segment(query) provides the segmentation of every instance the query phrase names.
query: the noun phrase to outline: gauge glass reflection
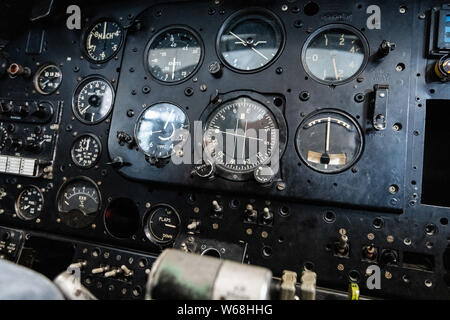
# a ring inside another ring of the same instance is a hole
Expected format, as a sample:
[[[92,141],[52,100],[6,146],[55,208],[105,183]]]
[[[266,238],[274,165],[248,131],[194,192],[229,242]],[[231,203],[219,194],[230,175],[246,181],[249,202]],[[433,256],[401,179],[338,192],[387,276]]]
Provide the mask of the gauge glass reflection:
[[[320,172],[327,173],[333,173],[340,172],[349,168],[357,161],[361,153],[363,145],[363,137],[358,124],[349,116],[344,113],[337,111],[321,111],[306,118],[297,131],[296,140],[296,146],[301,158],[309,167]]]
[[[245,10],[233,15],[225,25],[220,33],[218,40],[218,50],[223,61],[229,66],[236,70],[245,72],[254,71],[262,68],[271,63],[280,52],[283,44],[283,30],[278,19],[270,13],[265,11],[250,12]]]
[[[182,147],[188,137],[189,131],[189,120],[185,112],[179,107],[170,103],[159,103],[147,108],[140,116],[136,125],[135,132],[135,137],[139,147],[147,156],[154,158],[158,158],[162,159],[170,157],[176,149]]]
[[[362,71],[366,62],[368,47],[364,38],[360,32],[348,26],[338,26],[336,27],[330,26],[319,30],[307,41],[306,48],[303,53],[303,60],[306,71],[315,79],[322,83],[333,84],[343,83],[353,78]]]
[[[150,72],[155,78],[163,82],[172,83],[181,81],[189,77],[198,68],[202,55],[202,47],[199,38],[189,31],[181,28],[173,28],[168,30],[163,31],[152,40],[149,46],[147,61]]]

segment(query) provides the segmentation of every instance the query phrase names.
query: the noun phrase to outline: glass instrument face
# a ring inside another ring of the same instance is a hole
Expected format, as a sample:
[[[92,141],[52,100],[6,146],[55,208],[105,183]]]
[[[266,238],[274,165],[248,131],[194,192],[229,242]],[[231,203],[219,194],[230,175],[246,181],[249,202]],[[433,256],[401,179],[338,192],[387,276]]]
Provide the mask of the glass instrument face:
[[[121,27],[117,23],[113,21],[109,21],[105,20],[97,23],[90,29],[88,31],[86,36],[85,47],[88,58],[98,63],[104,62],[112,58],[118,51],[122,43],[123,39],[123,33]]]
[[[162,159],[170,157],[174,152],[176,147],[181,147],[186,141],[187,136],[189,132],[189,120],[184,111],[177,106],[169,103],[159,103],[147,108],[140,116],[136,125],[135,132],[135,137],[139,147],[147,156],[154,158],[158,158]]]
[[[317,171],[324,173],[334,173],[346,170],[354,164],[358,159],[361,153],[363,144],[363,139],[361,131],[357,123],[351,118],[345,114],[337,111],[321,111],[306,118],[299,127],[296,137],[296,146],[301,158],[308,166]]]
[[[157,79],[163,82],[172,83],[181,81],[192,75],[199,65],[202,55],[202,47],[199,39],[191,32],[185,29],[179,28],[173,28],[162,32],[151,41],[148,52],[147,61],[150,73]]]
[[[180,225],[181,224],[179,215],[174,209],[169,206],[165,205],[159,205],[151,210],[149,213],[149,217],[146,224],[145,231],[146,234],[149,239],[159,244],[167,244],[173,242],[178,234]]]
[[[206,128],[204,136],[204,147],[207,154],[215,165],[227,172],[236,173],[246,173],[251,172],[261,165],[270,162],[274,148],[278,147],[279,143],[278,124],[272,112],[264,105],[247,97],[242,97],[226,102],[217,108],[209,117],[206,124]]]
[[[80,83],[75,92],[73,100],[73,110],[76,117],[81,121],[88,124],[96,124],[104,120],[109,114],[113,107],[114,93],[112,86],[107,81],[100,78],[88,78]]]
[[[227,22],[220,33],[218,40],[218,50],[223,61],[229,66],[237,71],[250,72],[263,68],[273,61],[281,51],[284,39],[283,30],[277,18],[271,14],[265,11],[251,12],[245,10],[238,13]]]
[[[39,93],[44,95],[48,95],[54,92],[58,89],[61,84],[62,80],[62,72],[58,66],[54,65],[46,65],[38,70],[34,78],[34,84],[35,88]]]
[[[72,146],[71,152],[71,156],[74,163],[79,167],[85,169],[93,167],[99,159],[101,154],[101,144],[98,138],[91,134],[84,134],[77,138]]]
[[[16,201],[16,212],[19,217],[24,220],[31,220],[37,218],[41,214],[43,210],[44,198],[41,192],[38,187],[34,186],[27,186],[21,192],[18,197]]]
[[[304,66],[308,74],[316,80],[325,84],[339,84],[351,80],[362,71],[366,63],[368,52],[368,47],[364,38],[357,30],[347,26],[328,26],[320,29],[313,34],[307,42],[304,49],[302,58]]]

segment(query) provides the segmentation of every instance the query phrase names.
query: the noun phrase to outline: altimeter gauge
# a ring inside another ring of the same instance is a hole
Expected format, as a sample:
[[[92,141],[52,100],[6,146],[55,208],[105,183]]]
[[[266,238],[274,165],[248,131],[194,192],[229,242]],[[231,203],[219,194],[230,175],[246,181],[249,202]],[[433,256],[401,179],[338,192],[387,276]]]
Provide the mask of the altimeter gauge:
[[[310,168],[323,173],[335,173],[343,171],[351,167],[360,157],[363,147],[363,138],[361,129],[355,120],[345,113],[337,110],[322,110],[312,114],[305,119],[298,129],[296,136],[296,144],[297,150],[301,158]]]

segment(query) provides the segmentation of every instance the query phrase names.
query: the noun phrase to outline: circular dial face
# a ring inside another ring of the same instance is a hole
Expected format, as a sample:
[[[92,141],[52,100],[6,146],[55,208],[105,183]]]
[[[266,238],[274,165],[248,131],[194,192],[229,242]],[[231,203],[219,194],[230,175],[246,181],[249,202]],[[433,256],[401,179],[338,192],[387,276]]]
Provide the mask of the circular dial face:
[[[19,195],[16,201],[15,207],[17,215],[24,220],[31,220],[37,218],[41,214],[43,210],[44,198],[41,192],[38,187],[34,186],[26,186],[23,190]]]
[[[302,60],[306,71],[316,80],[322,83],[329,84],[336,84],[345,82],[352,79],[362,71],[367,60],[368,50],[368,45],[362,34],[352,27],[341,25],[331,25],[322,28],[313,33],[306,43],[303,52]]]
[[[206,125],[206,130],[204,136],[204,147],[207,155],[209,155],[216,166],[228,172],[237,173],[246,173],[251,172],[260,165],[265,164],[269,162],[274,148],[278,146],[278,126],[275,117],[269,109],[260,103],[253,100],[247,97],[240,97],[240,98],[227,102],[217,108],[208,119]]]
[[[58,66],[54,65],[46,65],[38,70],[35,75],[33,80],[35,88],[39,93],[44,95],[48,95],[54,92],[58,89],[61,84],[62,80],[62,72]]]
[[[180,223],[180,218],[177,212],[172,207],[165,205],[161,205],[152,209],[149,213],[145,228],[145,232],[148,238],[153,241],[160,244],[167,244],[174,241],[179,231]]]
[[[101,153],[101,144],[99,140],[95,135],[90,134],[86,134],[78,137],[72,146],[71,151],[71,156],[74,163],[79,167],[87,169],[92,167],[96,164],[100,157]]]
[[[334,111],[321,111],[306,118],[299,127],[296,137],[296,146],[302,160],[311,168],[324,173],[334,173],[342,171],[349,168],[357,161],[362,150],[363,142],[363,138],[362,133],[356,121],[342,112]]]
[[[436,64],[436,70],[435,70],[437,74],[440,78],[446,78],[450,77],[450,55],[445,55],[447,56],[443,56]]]
[[[98,78],[93,78],[91,79],[87,79],[81,83],[77,88],[73,100],[73,108],[75,116],[81,121],[88,124],[95,124],[100,122],[106,118],[112,109],[113,105],[114,93],[112,86],[105,80]]]
[[[86,45],[86,52],[89,58],[94,61],[100,63],[108,60],[114,56],[118,51],[122,43],[123,37],[123,33],[121,28],[116,22],[112,21],[101,21],[94,25],[87,33],[85,47]]]
[[[252,71],[263,68],[273,61],[280,52],[283,45],[283,30],[277,18],[268,12],[264,11],[252,12],[245,10],[231,17],[219,33],[218,44],[218,50],[223,61],[229,66],[239,71]]]
[[[174,28],[164,31],[157,35],[150,43],[147,58],[148,66],[151,74],[158,80],[169,83],[183,80],[190,76],[198,68],[202,55],[202,48],[199,39],[191,32],[181,28]]]
[[[176,148],[180,148],[185,143],[189,133],[189,120],[185,112],[175,105],[168,103],[159,103],[147,108],[140,116],[136,125],[135,132],[135,137],[140,148],[147,156],[155,158],[168,158],[174,153]]]
[[[58,209],[63,221],[69,226],[77,228],[85,227],[92,222],[100,208],[100,194],[94,182],[87,178],[76,178],[66,183],[61,189],[58,195]]]

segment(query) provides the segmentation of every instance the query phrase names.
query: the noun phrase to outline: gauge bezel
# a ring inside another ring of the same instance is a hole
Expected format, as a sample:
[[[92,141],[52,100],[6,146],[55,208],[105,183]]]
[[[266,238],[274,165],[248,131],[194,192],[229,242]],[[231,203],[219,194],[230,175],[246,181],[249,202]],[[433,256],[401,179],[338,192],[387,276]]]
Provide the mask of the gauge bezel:
[[[195,75],[203,64],[204,57],[205,53],[205,49],[203,41],[199,33],[190,27],[185,25],[171,25],[165,27],[161,29],[153,35],[147,43],[144,50],[144,57],[143,57],[145,69],[150,76],[157,82],[161,84],[168,85],[176,85],[184,82],[188,80]],[[148,57],[150,53],[150,48],[154,41],[162,34],[172,30],[182,30],[191,33],[194,38],[196,39],[200,46],[201,50],[200,58],[196,66],[192,72],[186,77],[180,80],[176,81],[164,81],[157,78],[151,71],[150,66],[148,62]]]
[[[95,134],[91,133],[84,133],[77,135],[74,140],[71,147],[71,157],[72,161],[78,168],[85,169],[89,169],[95,166],[100,160],[102,153],[102,145],[100,140]],[[84,137],[91,137],[96,141],[99,146],[99,155],[95,162],[92,165],[88,166],[80,166],[76,160],[74,153],[74,149],[75,143],[76,143]]]
[[[133,134],[138,148],[144,155],[150,158],[160,159],[162,160],[171,158],[175,153],[173,149],[172,153],[170,155],[163,157],[156,157],[145,152],[139,145],[137,137],[137,130],[138,124],[141,118],[146,111],[151,108],[157,105],[162,104],[169,104],[176,107],[182,111],[185,115],[188,123],[188,128],[184,130],[187,130],[190,134],[191,123],[190,125],[190,120],[186,111],[179,105],[175,103],[168,101],[160,101],[158,102],[153,104],[149,106],[142,110],[137,118],[136,122],[135,122]],[[181,145],[181,146],[185,146],[186,141]]]
[[[19,203],[21,198],[23,194],[26,190],[28,188],[33,188],[38,191],[40,196],[42,200],[42,211],[44,208],[45,198],[40,188],[34,185],[28,185],[23,187],[23,189],[19,194],[15,202],[15,211],[18,217],[23,220],[26,221],[30,221],[35,219],[39,217],[41,215],[39,214],[31,218],[25,216],[20,209],[20,207]]]
[[[79,82],[74,91],[72,95],[72,111],[75,117],[81,122],[88,125],[95,125],[100,123],[107,119],[111,113],[114,107],[115,99],[115,89],[111,83],[104,77],[99,75],[91,75],[84,78]],[[76,100],[78,90],[80,89],[89,82],[95,81],[96,80],[100,80],[105,82],[111,88],[112,92],[112,99],[111,106],[108,112],[100,119],[94,122],[90,122],[84,119],[80,116],[76,107],[77,99]]]
[[[125,41],[125,36],[124,34],[125,30],[121,24],[117,19],[110,17],[104,17],[94,21],[85,28],[82,33],[81,42],[82,49],[83,55],[89,62],[96,64],[103,64],[114,58],[120,51]],[[105,21],[109,22],[113,22],[117,24],[121,30],[121,36],[120,43],[117,50],[113,55],[108,58],[101,60],[96,60],[92,59],[87,50],[87,46],[86,44],[87,38],[89,34],[96,25]]]
[[[97,183],[89,177],[85,176],[78,176],[71,178],[64,182],[59,188],[56,197],[56,205],[58,213],[62,220],[67,226],[78,229],[86,228],[90,224],[96,219],[98,215],[102,210],[103,201],[102,200],[102,195],[98,187]],[[72,226],[67,224],[65,215],[69,214],[69,213],[61,211],[61,201],[62,193],[69,184],[75,181],[84,181],[91,184],[95,189],[97,193],[98,197],[98,208],[95,214],[87,215],[82,214],[88,218],[89,217],[87,225],[77,226]]]
[[[181,222],[181,218],[180,215],[176,209],[172,206],[168,204],[164,203],[159,203],[146,211],[143,218],[144,232],[147,238],[152,242],[158,245],[165,246],[171,245],[176,239],[180,233]],[[153,232],[149,226],[152,218],[156,212],[159,208],[163,208],[166,207],[172,210],[175,214],[178,220],[178,229],[175,238],[169,241],[162,241],[158,239],[155,237]]]
[[[301,53],[301,60],[303,68],[308,75],[310,77],[317,82],[326,85],[340,85],[351,82],[359,76],[365,69],[368,63],[370,55],[370,48],[367,40],[363,33],[354,27],[350,25],[341,23],[334,23],[325,25],[317,29],[308,37],[303,46]],[[315,76],[310,70],[306,62],[306,52],[311,42],[315,39],[317,35],[327,30],[331,30],[332,29],[343,29],[349,31],[353,33],[361,40],[364,50],[364,57],[363,62],[357,72],[350,77],[344,80],[330,81],[321,79]]]
[[[358,122],[348,113],[344,111],[337,109],[329,108],[324,109],[319,109],[308,114],[300,124],[297,129],[295,135],[294,140],[295,148],[299,157],[304,164],[309,168],[319,173],[324,174],[332,175],[341,173],[349,169],[360,160],[361,156],[362,156],[365,144],[364,135],[362,130]],[[335,113],[348,119],[356,128],[357,132],[361,139],[361,143],[357,151],[357,155],[350,164],[346,164],[343,168],[333,171],[327,171],[318,169],[310,165],[307,160],[303,158],[299,146],[298,140],[298,136],[303,127],[311,118],[316,116],[322,113]]]
[[[275,106],[271,99],[279,96],[275,95],[267,95],[270,97],[266,97],[263,95],[255,92],[247,91],[236,91],[231,93],[225,94],[218,99],[217,102],[211,103],[208,106],[203,112],[200,119],[202,122],[202,139],[201,144],[197,144],[194,146],[197,150],[198,154],[203,154],[204,150],[204,138],[208,123],[208,121],[213,113],[219,108],[230,102],[239,98],[246,97],[260,104],[269,110],[274,118],[278,127],[279,133],[279,166],[281,169],[281,160],[286,149],[288,130],[286,121],[284,115],[283,108],[286,102],[284,101],[283,106],[279,107]],[[212,161],[217,175],[225,179],[236,182],[237,181],[244,181],[251,180],[254,176],[254,171],[259,166],[265,164],[263,163],[259,164],[254,170],[243,172],[237,172],[225,169],[220,166],[216,165],[214,161]],[[269,161],[266,164],[272,161],[272,156]]]
[[[259,7],[252,7],[248,8],[242,9],[233,13],[224,21],[219,30],[216,37],[216,41],[215,45],[216,53],[220,60],[222,64],[231,70],[238,73],[245,74],[250,74],[259,72],[269,67],[280,57],[284,50],[286,42],[286,31],[283,23],[281,19],[273,12],[267,9]],[[236,18],[240,16],[244,19],[247,13],[258,14],[264,16],[270,16],[278,25],[280,29],[280,33],[282,40],[279,48],[276,54],[268,63],[261,67],[255,69],[249,70],[244,70],[236,68],[228,63],[224,57],[220,49],[221,38],[225,29],[227,29],[232,21]]]
[[[58,90],[62,83],[63,79],[63,75],[62,71],[60,67],[53,63],[47,63],[43,65],[35,72],[35,73],[33,77],[33,84],[35,89],[39,94],[47,96],[52,94],[56,92]],[[42,90],[39,86],[39,84],[38,79],[43,70],[44,70],[49,67],[54,67],[58,69],[61,75],[61,80],[58,86],[59,87],[54,88],[52,91],[47,93],[43,91]]]

